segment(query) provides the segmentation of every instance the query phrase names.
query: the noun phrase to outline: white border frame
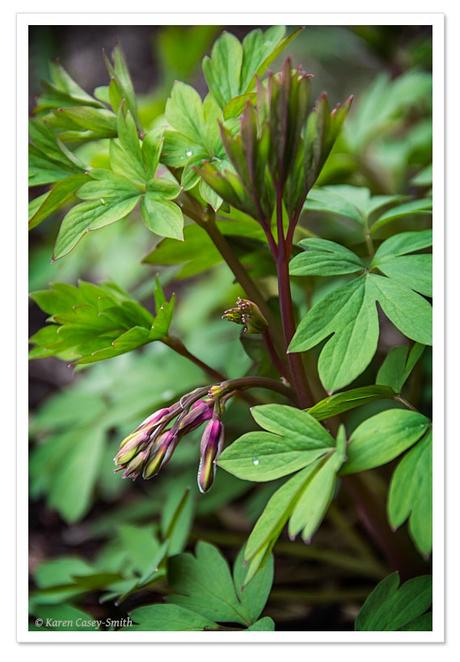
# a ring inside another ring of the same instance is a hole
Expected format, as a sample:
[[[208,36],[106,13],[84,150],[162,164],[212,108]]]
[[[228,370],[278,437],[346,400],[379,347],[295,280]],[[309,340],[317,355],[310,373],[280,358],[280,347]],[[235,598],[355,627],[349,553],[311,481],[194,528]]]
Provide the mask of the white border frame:
[[[17,462],[17,641],[65,643],[75,642],[110,643],[144,642],[167,643],[378,643],[443,643],[445,635],[445,593],[444,482],[445,478],[444,441],[445,382],[444,361],[444,319],[445,315],[444,296],[445,227],[444,216],[444,15],[437,13],[247,13],[197,13],[38,13],[17,14],[17,236]],[[34,25],[110,25],[196,25],[205,24],[228,25],[275,24],[300,25],[431,25],[433,29],[433,140],[434,251],[433,392],[433,417],[434,437],[440,442],[434,447],[433,462],[434,501],[433,506],[434,543],[433,566],[433,632],[278,632],[173,632],[28,632],[28,411],[27,400],[28,386],[27,353],[19,349],[27,347],[28,259],[27,224],[23,221],[27,216],[27,195],[28,77],[28,27]]]

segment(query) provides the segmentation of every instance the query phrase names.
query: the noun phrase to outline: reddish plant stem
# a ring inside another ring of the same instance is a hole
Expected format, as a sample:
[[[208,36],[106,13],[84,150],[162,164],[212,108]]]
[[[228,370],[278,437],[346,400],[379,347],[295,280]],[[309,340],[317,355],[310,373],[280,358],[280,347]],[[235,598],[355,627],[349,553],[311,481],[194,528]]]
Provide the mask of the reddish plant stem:
[[[241,286],[250,300],[257,304],[268,323],[270,329],[269,333],[272,337],[272,345],[276,348],[281,345],[278,332],[279,325],[263,296],[259,289],[237,257],[226,239],[219,230],[213,219],[209,219],[205,222],[190,210],[184,208],[184,213],[194,220],[205,230],[232,272],[236,280]]]
[[[291,400],[295,397],[295,395],[291,388],[287,386],[280,381],[270,378],[255,376],[248,376],[239,378],[229,379],[221,382],[218,386],[226,392],[238,389],[258,388],[271,390],[279,393],[285,397]]]
[[[217,381],[224,381],[228,378],[224,374],[210,366],[189,351],[180,339],[174,336],[167,336],[163,341],[163,343],[185,358],[186,358],[200,368],[214,380]]]
[[[188,350],[187,348],[179,338],[172,336],[168,336],[163,341],[163,343],[185,358],[186,358],[200,368],[214,380],[218,382],[227,382],[228,378],[222,373],[214,369]],[[235,395],[246,401],[248,405],[253,406],[261,404],[260,401],[248,394],[243,392],[235,387]]]
[[[276,211],[278,240],[276,266],[277,271],[280,309],[284,335],[285,346],[292,383],[297,393],[299,407],[304,408],[311,406],[313,403],[309,390],[301,355],[297,353],[287,354],[289,344],[295,332],[295,323],[290,286],[288,258],[286,250],[283,225],[282,192],[281,187],[277,187],[277,207]]]

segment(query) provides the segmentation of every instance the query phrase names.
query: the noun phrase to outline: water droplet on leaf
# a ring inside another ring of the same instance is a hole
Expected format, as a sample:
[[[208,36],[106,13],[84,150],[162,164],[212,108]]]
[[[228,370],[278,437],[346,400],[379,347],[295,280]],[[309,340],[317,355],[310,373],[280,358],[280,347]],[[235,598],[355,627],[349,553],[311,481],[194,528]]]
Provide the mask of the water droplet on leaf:
[[[260,462],[258,458],[256,457],[254,458],[253,458],[252,462],[254,466],[258,466]]]

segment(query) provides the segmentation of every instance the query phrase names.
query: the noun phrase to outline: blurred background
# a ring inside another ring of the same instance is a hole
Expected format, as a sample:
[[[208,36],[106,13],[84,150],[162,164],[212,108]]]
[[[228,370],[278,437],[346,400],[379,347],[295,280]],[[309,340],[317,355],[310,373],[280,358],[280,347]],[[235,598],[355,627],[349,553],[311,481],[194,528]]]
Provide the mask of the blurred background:
[[[166,501],[170,509],[190,484],[178,549],[202,539],[215,543],[232,560],[279,481],[255,487],[220,471],[212,492],[200,497],[195,486],[198,434],[181,445],[169,470],[156,481],[130,483],[113,474],[113,459],[119,440],[149,412],[206,380],[198,369],[162,346],[154,346],[78,371],[54,358],[30,362],[31,457],[30,553],[32,613],[63,613],[63,603],[77,605],[93,615],[122,615],[135,606],[162,600],[163,584],[121,599],[131,578],[141,574],[156,540]],[[294,62],[313,74],[314,96],[326,89],[333,104],[353,93],[354,105],[346,133],[329,160],[320,183],[345,183],[368,187],[374,194],[428,194],[431,186],[431,28],[424,26],[308,26],[287,49]],[[86,237],[71,254],[53,264],[50,259],[60,220],[54,216],[30,233],[30,290],[44,289],[52,282],[115,281],[151,308],[153,277],[159,270],[168,292],[176,292],[178,300],[173,326],[191,350],[218,370],[224,368],[233,376],[243,375],[252,361],[241,348],[238,329],[219,318],[241,292],[223,263],[203,272],[192,254],[185,266],[141,262],[157,243],[154,236],[136,219],[114,224]],[[146,129],[160,118],[174,79],[192,83],[203,96],[207,90],[201,71],[201,60],[223,28],[241,38],[255,26],[39,26],[30,28],[30,112],[40,91],[40,81],[48,79],[48,62],[56,59],[86,91],[108,83],[102,54],[122,45],[139,100],[141,122]],[[310,547],[282,539],[277,548],[276,582],[265,614],[273,616],[279,630],[350,630],[360,604],[385,571],[379,556],[358,529],[351,504],[341,495]],[[429,413],[431,356],[426,353],[410,384],[412,398],[425,413]],[[232,440],[252,425],[245,404],[236,402],[228,414],[227,437]],[[391,326],[382,333],[379,362],[389,347],[402,341]],[[102,576],[113,574],[112,579],[77,588],[70,579],[75,575]],[[44,325],[45,315],[31,302],[30,334]],[[322,226],[322,236],[344,240],[344,225]],[[365,545],[370,565],[353,563],[353,545]],[[347,422],[351,429],[370,413],[369,406],[352,411]],[[356,385],[371,383],[374,365]],[[379,476],[376,480],[383,493],[386,481]],[[46,190],[36,186],[31,198]],[[352,230],[345,241],[353,246]],[[270,67],[276,71],[281,60]]]

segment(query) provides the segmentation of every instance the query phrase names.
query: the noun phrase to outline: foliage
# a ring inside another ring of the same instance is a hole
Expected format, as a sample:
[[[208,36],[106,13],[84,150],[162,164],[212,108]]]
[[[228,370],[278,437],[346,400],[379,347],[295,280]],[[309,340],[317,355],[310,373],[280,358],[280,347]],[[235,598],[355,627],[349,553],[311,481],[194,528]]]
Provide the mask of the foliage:
[[[336,53],[337,35],[330,27],[302,30],[276,26],[248,31],[242,39],[213,27],[159,28],[155,40],[161,83],[148,95],[139,95],[120,46],[105,58],[109,81],[88,94],[60,64],[51,64],[30,121],[30,186],[37,191],[29,206],[29,227],[33,232],[31,259],[32,360],[32,370],[77,368],[71,382],[50,395],[31,415],[30,490],[34,508],[43,509],[64,531],[56,552],[52,543],[33,565],[29,612],[52,629],[70,629],[60,621],[85,623],[80,628],[168,631],[245,630],[303,629],[316,604],[364,603],[354,625],[356,630],[431,630],[431,578],[426,574],[399,584],[398,570],[408,576],[428,566],[432,544],[430,378],[432,331],[432,284],[430,74],[424,68],[407,68],[397,77],[369,69],[364,89],[346,74],[332,96],[346,100],[334,106],[324,92],[317,96],[316,80],[292,61],[309,56],[320,71]],[[363,65],[373,47],[358,31],[342,28],[343,56]],[[132,620],[126,625],[92,617],[113,611]],[[207,89],[202,96],[195,85],[199,60]],[[383,579],[372,592],[362,581]]]
[[[427,611],[431,604],[432,596],[431,577],[427,576],[417,577],[406,582],[400,586],[399,574],[395,572],[381,581],[369,596],[360,611],[355,624],[355,630],[367,631],[432,630],[432,614]]]
[[[155,316],[114,284],[96,285],[80,281],[77,287],[57,282],[50,290],[32,293],[31,296],[44,312],[50,314],[49,320],[53,324],[43,328],[29,340],[37,346],[31,353],[31,358],[43,358],[47,356],[56,355],[65,360],[74,360],[79,364],[86,364],[110,358],[132,350],[149,342],[166,338],[171,320],[174,304],[174,298],[167,302],[158,281],[155,290],[155,299],[158,310]]]
[[[271,587],[273,575],[273,562],[268,563],[262,572],[243,588],[244,570],[242,553],[237,557],[232,575],[225,559],[215,547],[201,541],[196,547],[195,554],[185,553],[173,558],[169,567],[169,581],[174,593],[168,597],[168,604],[143,607],[132,612],[131,616],[137,624],[135,629],[146,630],[189,630],[218,629],[217,621],[223,623],[238,623],[251,629],[270,630],[274,629],[273,621],[269,618],[257,620],[265,605]]]
[[[405,336],[419,343],[427,345],[431,344],[431,308],[425,299],[416,292],[426,295],[431,295],[431,255],[411,254],[431,245],[431,231],[421,231],[394,235],[381,244],[368,266],[352,252],[335,243],[319,239],[305,239],[300,244],[307,252],[293,258],[290,268],[291,275],[310,276],[331,276],[354,273],[358,275],[332,291],[310,309],[301,322],[290,345],[290,351],[304,351],[313,347],[321,341],[333,334],[322,350],[318,364],[319,374],[326,390],[334,391],[347,385],[362,373],[374,356],[378,340],[378,320],[376,302],[380,305],[384,313]],[[377,275],[374,271],[379,271],[386,276]]]

